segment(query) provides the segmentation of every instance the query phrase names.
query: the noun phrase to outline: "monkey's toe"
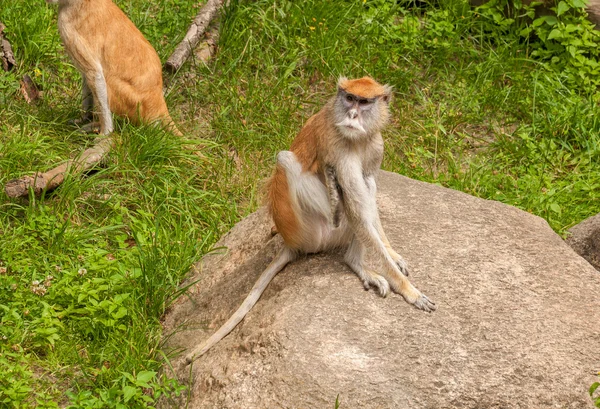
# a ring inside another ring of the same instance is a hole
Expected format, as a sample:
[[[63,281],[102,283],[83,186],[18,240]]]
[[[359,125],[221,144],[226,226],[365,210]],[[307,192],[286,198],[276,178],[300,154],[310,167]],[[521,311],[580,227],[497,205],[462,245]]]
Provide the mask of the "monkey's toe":
[[[78,127],[79,132],[86,134],[96,134],[100,132],[100,123],[98,122],[90,122],[83,124],[77,125]]]
[[[421,294],[414,303],[413,305],[417,308],[422,310],[426,312],[432,312],[436,310],[437,308],[436,304],[423,294]]]

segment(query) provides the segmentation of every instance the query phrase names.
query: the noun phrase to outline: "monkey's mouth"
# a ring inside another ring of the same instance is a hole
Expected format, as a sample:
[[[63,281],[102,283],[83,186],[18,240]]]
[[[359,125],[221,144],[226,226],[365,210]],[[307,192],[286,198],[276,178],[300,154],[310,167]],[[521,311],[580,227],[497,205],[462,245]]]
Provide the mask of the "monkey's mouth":
[[[340,122],[336,124],[339,128],[340,127],[356,132],[366,133],[365,129],[359,121],[355,119],[346,118]]]

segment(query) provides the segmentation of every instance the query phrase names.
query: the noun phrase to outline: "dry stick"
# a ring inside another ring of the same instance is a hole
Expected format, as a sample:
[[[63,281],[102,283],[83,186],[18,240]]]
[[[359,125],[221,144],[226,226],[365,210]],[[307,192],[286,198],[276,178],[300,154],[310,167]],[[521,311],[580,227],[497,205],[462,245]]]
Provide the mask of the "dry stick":
[[[219,23],[213,25],[206,33],[206,39],[201,43],[197,47],[194,53],[197,61],[199,61],[206,64],[212,57],[215,54],[219,37]]]
[[[16,64],[13,53],[12,48],[9,42],[4,37],[3,31],[7,27],[0,21],[0,60],[4,71],[8,71],[12,69]]]
[[[200,10],[187,32],[184,38],[176,48],[165,64],[165,69],[171,72],[176,72],[183,64],[187,59],[200,40],[210,23],[218,13],[219,8],[223,5],[223,0],[208,0]]]
[[[6,182],[5,190],[6,194],[10,197],[14,198],[28,196],[29,187],[33,189],[34,194],[38,195],[44,190],[50,190],[55,188],[64,181],[66,174],[71,173],[79,173],[88,170],[103,159],[103,158],[111,149],[113,142],[112,137],[102,137],[96,139],[94,146],[84,151],[78,158],[69,160],[61,165],[43,173],[38,172],[32,176],[26,176]]]

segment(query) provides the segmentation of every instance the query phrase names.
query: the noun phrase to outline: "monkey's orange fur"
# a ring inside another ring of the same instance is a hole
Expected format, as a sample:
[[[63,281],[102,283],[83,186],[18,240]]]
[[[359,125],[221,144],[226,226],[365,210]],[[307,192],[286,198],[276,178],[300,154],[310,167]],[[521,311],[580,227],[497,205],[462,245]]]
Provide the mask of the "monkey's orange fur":
[[[59,3],[58,25],[62,40],[69,55],[89,86],[94,98],[94,102],[98,105],[98,93],[103,91],[97,86],[99,69],[105,80],[109,106],[112,113],[128,118],[136,124],[141,122],[148,123],[159,120],[174,133],[180,134],[174,125],[168,111],[163,94],[162,68],[160,60],[155,50],[142,34],[123,12],[110,0],[48,0]]]
[[[384,95],[385,91],[385,88],[370,77],[361,77],[363,78],[352,80],[348,80],[340,82],[339,86],[351,94],[365,98],[372,98]]]

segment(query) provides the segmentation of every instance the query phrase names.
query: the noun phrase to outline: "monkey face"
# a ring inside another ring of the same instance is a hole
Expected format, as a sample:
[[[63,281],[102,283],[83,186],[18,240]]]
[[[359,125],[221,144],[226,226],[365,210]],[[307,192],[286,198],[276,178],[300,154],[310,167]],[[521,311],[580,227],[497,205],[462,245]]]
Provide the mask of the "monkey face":
[[[370,127],[372,122],[371,118],[373,115],[377,116],[377,109],[378,97],[371,98],[367,98],[352,94],[342,89],[339,89],[336,104],[336,113],[338,117],[336,125],[341,132],[348,137],[353,138],[363,136],[371,132]]]

